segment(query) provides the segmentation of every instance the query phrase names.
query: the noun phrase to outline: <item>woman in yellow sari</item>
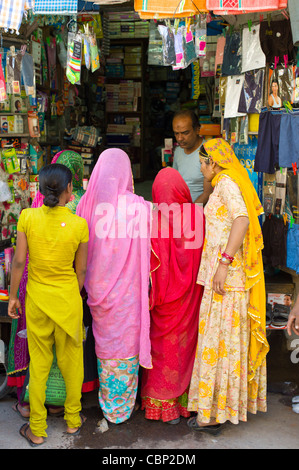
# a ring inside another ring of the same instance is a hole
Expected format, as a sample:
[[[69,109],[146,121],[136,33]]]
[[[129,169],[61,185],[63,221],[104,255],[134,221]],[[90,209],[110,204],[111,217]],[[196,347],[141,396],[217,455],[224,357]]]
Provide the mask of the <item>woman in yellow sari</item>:
[[[200,310],[198,344],[189,393],[188,404],[189,411],[196,411],[198,415],[189,419],[188,426],[193,429],[217,435],[226,420],[234,424],[247,420],[247,412],[266,411],[266,357],[269,347],[266,339],[265,320],[266,299],[262,257],[263,239],[258,216],[263,213],[263,209],[246,171],[239,162],[229,144],[221,138],[215,138],[203,144],[200,149],[201,170],[205,177],[211,182],[214,189],[205,208],[206,232],[203,252],[197,282],[205,287]]]

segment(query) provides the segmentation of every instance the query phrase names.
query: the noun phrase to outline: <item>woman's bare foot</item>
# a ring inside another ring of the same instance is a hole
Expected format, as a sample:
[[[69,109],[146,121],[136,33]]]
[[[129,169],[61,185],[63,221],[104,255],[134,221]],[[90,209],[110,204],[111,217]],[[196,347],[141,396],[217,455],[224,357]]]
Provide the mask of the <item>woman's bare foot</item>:
[[[43,444],[44,440],[44,438],[43,437],[34,435],[32,432],[29,424],[24,424],[19,431],[21,435],[22,436],[28,441],[31,446],[34,446]]]
[[[28,406],[21,406],[17,401],[12,407],[14,411],[15,411],[23,417],[23,418],[28,419],[30,416],[30,407]]]
[[[81,422],[81,426],[76,428],[71,428],[67,427],[67,433],[70,434],[79,434],[80,430],[82,426],[85,422],[87,418],[85,416],[81,415],[80,414]]]

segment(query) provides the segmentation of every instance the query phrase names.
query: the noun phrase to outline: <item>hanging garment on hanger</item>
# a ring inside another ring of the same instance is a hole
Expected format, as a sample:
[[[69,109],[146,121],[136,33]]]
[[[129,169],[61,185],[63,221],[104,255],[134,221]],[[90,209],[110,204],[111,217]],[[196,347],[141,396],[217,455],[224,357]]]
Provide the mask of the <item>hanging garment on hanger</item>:
[[[282,112],[280,111],[269,111],[266,109],[261,112],[259,119],[258,144],[255,160],[254,171],[267,173],[271,174],[275,174],[275,165],[278,165],[279,157],[279,144],[280,128]]]
[[[293,43],[290,21],[286,19],[279,21],[270,21],[270,25],[267,20],[260,23],[260,41],[261,47],[266,57],[266,64],[273,64],[277,66],[280,63],[285,65],[286,55],[287,57],[287,63],[294,63],[296,56],[296,50]]]
[[[232,34],[228,33],[226,36],[226,39],[223,56],[222,70],[221,72],[222,76],[239,75],[241,72],[242,60],[241,36],[240,32],[233,32]]]
[[[265,74],[264,69],[258,69],[260,70],[246,72],[244,75],[244,82],[242,90],[240,96],[238,111],[242,113],[253,114],[260,113],[263,105],[263,94],[264,76]]]

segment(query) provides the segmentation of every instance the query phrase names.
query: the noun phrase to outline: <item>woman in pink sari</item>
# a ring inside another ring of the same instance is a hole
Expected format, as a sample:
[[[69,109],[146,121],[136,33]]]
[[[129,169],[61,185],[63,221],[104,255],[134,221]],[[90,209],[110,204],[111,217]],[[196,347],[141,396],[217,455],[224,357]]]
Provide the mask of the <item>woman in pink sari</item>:
[[[199,309],[203,290],[196,282],[201,257],[204,234],[204,219],[202,206],[193,204],[189,189],[185,182],[177,170],[167,167],[159,172],[154,181],[152,191],[153,201],[157,209],[153,211],[152,232],[151,279],[152,283],[150,295],[151,321],[151,346],[153,369],[143,371],[141,391],[142,405],[147,419],[160,420],[172,424],[180,423],[180,416],[190,417],[187,407],[188,396],[187,392],[191,378],[197,343]]]
[[[151,204],[141,197],[134,194],[132,173],[130,161],[126,153],[119,149],[108,149],[101,154],[92,172],[86,192],[78,204],[77,215],[85,218],[88,224],[90,236],[88,251],[87,271],[84,285],[88,295],[88,303],[92,316],[100,386],[99,391],[99,402],[105,418],[112,423],[118,424],[128,419],[134,408],[137,390],[139,364],[146,368],[151,367],[149,329],[150,325],[148,292],[150,264],[150,228]]]

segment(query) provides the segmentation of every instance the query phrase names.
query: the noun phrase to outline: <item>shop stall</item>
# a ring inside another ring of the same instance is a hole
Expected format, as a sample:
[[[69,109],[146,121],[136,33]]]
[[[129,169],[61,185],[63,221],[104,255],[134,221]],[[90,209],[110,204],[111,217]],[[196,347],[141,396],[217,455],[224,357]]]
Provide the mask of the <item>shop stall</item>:
[[[221,0],[171,0],[91,1],[63,0],[55,2],[48,0],[3,0],[0,7],[0,233],[0,295],[6,300],[9,290],[10,271],[15,242],[18,218],[22,209],[29,207],[38,189],[38,173],[62,149],[73,149],[83,156],[85,185],[102,150],[111,147],[122,147],[130,157],[135,181],[152,180],[161,168],[172,164],[175,142],[172,130],[172,117],[177,110],[184,108],[193,109],[199,117],[202,135],[206,138],[221,136],[233,144],[237,156],[246,169],[264,207],[265,213],[261,220],[265,242],[264,257],[267,292],[267,330],[284,329],[290,306],[299,292],[299,241],[298,186],[299,152],[297,142],[299,126],[299,80],[297,47],[299,43],[298,6],[296,1],[270,0],[264,2]]]

